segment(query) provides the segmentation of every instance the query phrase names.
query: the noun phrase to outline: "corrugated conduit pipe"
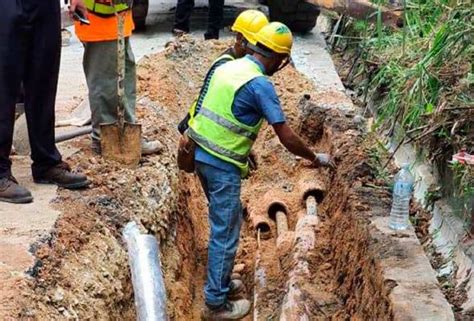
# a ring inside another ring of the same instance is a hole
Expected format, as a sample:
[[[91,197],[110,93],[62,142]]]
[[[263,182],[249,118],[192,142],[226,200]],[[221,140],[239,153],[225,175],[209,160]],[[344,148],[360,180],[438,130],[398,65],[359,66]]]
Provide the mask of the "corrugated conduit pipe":
[[[160,262],[160,252],[158,243],[155,237],[151,235],[141,234],[137,225],[135,222],[129,222],[125,227],[122,234],[127,246],[133,286],[138,321],[163,321],[168,320],[166,309],[166,292]]]

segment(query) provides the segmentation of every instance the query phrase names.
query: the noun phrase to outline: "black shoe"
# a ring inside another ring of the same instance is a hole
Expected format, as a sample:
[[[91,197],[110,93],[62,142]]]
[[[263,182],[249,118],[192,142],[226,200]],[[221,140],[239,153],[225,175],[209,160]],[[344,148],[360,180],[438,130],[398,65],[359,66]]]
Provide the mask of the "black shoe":
[[[0,201],[19,204],[30,203],[34,200],[30,192],[25,188],[19,185],[15,178],[12,176],[0,178]]]
[[[99,139],[92,138],[91,149],[93,153],[97,155],[101,155],[101,143]]]
[[[34,182],[40,184],[54,184],[61,187],[69,189],[78,189],[87,187],[90,183],[85,175],[71,172],[70,166],[63,162],[49,169],[40,176],[34,177]]]

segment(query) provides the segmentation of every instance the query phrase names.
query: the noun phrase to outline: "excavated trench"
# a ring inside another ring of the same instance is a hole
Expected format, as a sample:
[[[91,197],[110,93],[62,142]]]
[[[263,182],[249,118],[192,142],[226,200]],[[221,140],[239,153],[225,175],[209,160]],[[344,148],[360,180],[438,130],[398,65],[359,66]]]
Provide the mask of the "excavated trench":
[[[61,191],[54,205],[63,212],[51,236],[32,247],[38,261],[29,272],[32,277],[23,287],[16,316],[41,320],[67,318],[103,320],[134,320],[135,313],[126,252],[121,236],[122,229],[129,220],[139,221],[145,230],[156,235],[160,242],[162,266],[166,285],[168,314],[171,320],[198,320],[203,303],[202,290],[205,281],[208,232],[206,203],[196,177],[178,172],[175,162],[176,124],[199,89],[200,82],[211,61],[229,45],[221,42],[198,42],[185,38],[169,44],[164,52],[145,58],[139,66],[139,94],[138,114],[147,137],[157,139],[163,144],[162,153],[144,159],[137,170],[126,169],[91,155],[87,138],[74,143],[82,151],[69,160],[89,175],[94,181],[91,189],[79,192]],[[388,296],[392,287],[384,283],[378,257],[384,245],[370,238],[367,217],[386,213],[391,198],[384,189],[367,188],[376,185],[365,147],[364,123],[352,114],[325,107],[329,101],[338,101],[340,93],[318,92],[309,81],[294,69],[286,68],[274,80],[290,124],[315,150],[334,154],[337,160],[337,171],[309,168],[304,160],[297,159],[283,148],[269,126],[263,129],[254,149],[257,156],[258,169],[243,184],[242,196],[245,217],[233,277],[241,277],[247,288],[246,296],[254,302],[253,314],[245,320],[313,320],[334,319],[383,320],[393,318]],[[316,215],[306,214],[307,198],[315,200],[309,206]]]

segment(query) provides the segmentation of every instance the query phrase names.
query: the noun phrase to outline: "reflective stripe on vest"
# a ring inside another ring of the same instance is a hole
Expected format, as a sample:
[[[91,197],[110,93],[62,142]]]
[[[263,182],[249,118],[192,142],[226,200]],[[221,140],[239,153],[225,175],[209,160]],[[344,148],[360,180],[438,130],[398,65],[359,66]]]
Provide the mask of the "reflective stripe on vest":
[[[224,148],[214,143],[208,139],[201,135],[197,133],[191,128],[189,128],[187,132],[188,135],[199,145],[208,147],[222,155],[235,160],[239,162],[243,163],[247,162],[247,157],[238,154]]]
[[[113,15],[117,12],[119,12],[124,11],[129,9],[129,7],[127,3],[119,3],[115,5],[114,5],[112,1],[104,0],[85,0],[85,5],[88,10],[95,13],[103,15]]]
[[[256,125],[250,126],[240,122],[233,114],[232,109],[235,95],[241,87],[256,77],[263,76],[262,72],[257,64],[247,58],[243,58],[224,64],[216,69],[211,79],[208,91],[203,100],[203,106],[199,113],[189,122],[190,127],[187,133],[198,145],[209,153],[223,160],[231,163],[237,166],[241,170],[241,174],[244,178],[248,173],[248,163],[247,159],[251,149],[263,122],[261,118]]]

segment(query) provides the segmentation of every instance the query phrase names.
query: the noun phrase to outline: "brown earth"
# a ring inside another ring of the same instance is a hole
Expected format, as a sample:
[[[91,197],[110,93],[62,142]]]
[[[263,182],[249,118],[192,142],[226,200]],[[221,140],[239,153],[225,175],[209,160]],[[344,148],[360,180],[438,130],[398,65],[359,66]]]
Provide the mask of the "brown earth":
[[[162,266],[167,290],[168,312],[171,320],[198,320],[203,301],[202,290],[205,279],[208,231],[206,205],[197,179],[192,175],[180,173],[175,163],[176,125],[197,93],[204,74],[210,64],[230,43],[204,42],[184,38],[169,44],[164,52],[146,58],[139,66],[139,93],[138,116],[147,137],[160,140],[164,150],[158,155],[145,157],[137,169],[127,169],[94,156],[89,149],[89,141],[86,137],[74,144],[83,151],[69,160],[93,179],[93,186],[88,190],[76,192],[61,190],[55,203],[62,213],[50,238],[35,245],[36,264],[31,270],[31,278],[23,285],[12,318],[50,320],[69,318],[104,320],[134,320],[135,314],[126,253],[120,234],[125,223],[132,219],[140,223],[143,229],[156,235],[160,241]],[[382,187],[378,188],[364,143],[363,121],[352,113],[343,113],[326,107],[344,97],[331,93],[316,92],[311,83],[294,69],[288,67],[273,79],[290,124],[315,150],[335,155],[338,167],[334,173],[326,169],[312,169],[285,150],[269,127],[264,127],[254,149],[257,156],[258,170],[243,182],[242,201],[247,208],[236,263],[238,271],[247,287],[247,296],[253,300],[257,252],[260,257],[258,265],[266,271],[266,285],[257,289],[258,299],[254,307],[258,312],[258,320],[277,320],[288,286],[288,272],[294,268],[292,241],[281,248],[276,246],[276,225],[270,218],[270,238],[257,242],[255,229],[250,219],[257,212],[266,215],[267,205],[262,202],[268,192],[275,192],[286,205],[290,231],[294,230],[298,220],[305,213],[300,186],[302,180],[319,180],[326,188],[326,196],[319,207],[320,224],[315,228],[316,243],[308,255],[309,277],[297,279],[297,284],[301,290],[307,315],[313,320],[390,320],[392,316],[388,295],[392,286],[384,283],[377,260],[390,242],[376,242],[369,238],[367,216],[386,213],[391,195]]]

